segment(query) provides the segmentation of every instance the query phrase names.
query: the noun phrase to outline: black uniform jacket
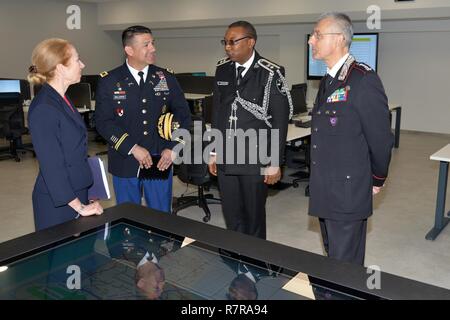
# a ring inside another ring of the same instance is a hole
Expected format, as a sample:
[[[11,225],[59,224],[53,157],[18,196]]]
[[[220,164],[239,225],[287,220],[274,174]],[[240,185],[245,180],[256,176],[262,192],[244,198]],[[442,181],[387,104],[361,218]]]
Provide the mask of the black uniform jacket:
[[[133,146],[137,144],[145,148],[153,155],[159,155],[165,149],[172,149],[178,142],[164,140],[158,135],[157,122],[161,113],[169,111],[174,113],[174,119],[179,123],[181,128],[189,129],[191,120],[189,108],[182,91],[174,75],[165,69],[153,65],[149,66],[147,77],[144,84],[144,88],[140,88],[125,63],[123,65],[109,72],[104,72],[98,84],[95,115],[96,129],[109,145],[108,153],[109,165],[109,172],[115,176],[131,178],[136,177],[139,165],[134,156],[128,154]]]
[[[234,135],[228,138],[226,130],[230,128],[230,119],[232,104],[238,92],[241,98],[261,106],[263,105],[265,87],[272,71],[273,78],[268,97],[269,101],[268,114],[271,118],[267,120],[271,123],[273,129],[279,129],[279,140],[275,141],[278,154],[277,161],[279,166],[282,162],[289,118],[289,106],[287,94],[281,87],[281,80],[276,70],[280,70],[284,77],[284,68],[268,61],[255,52],[255,59],[238,87],[236,80],[236,70],[235,63],[227,59],[219,61],[215,74],[214,95],[214,113],[211,127],[221,130],[223,137],[223,151],[216,148],[218,164],[218,168],[225,171],[225,174],[242,175],[259,175],[262,167],[278,164],[268,161],[259,155],[259,149],[263,148],[268,150],[261,153],[270,155],[270,134],[268,130],[268,144],[266,149],[258,138],[256,142],[250,142],[247,138],[245,147],[239,146]],[[257,134],[260,129],[271,129],[264,120],[257,119],[255,115],[245,109],[238,104],[237,111],[237,128],[242,130],[255,129]],[[226,139],[235,139],[234,144],[235,153],[233,161],[227,161]],[[257,62],[262,60],[271,71],[261,65]],[[221,156],[226,165],[219,164]],[[238,164],[238,156],[245,160]],[[253,162],[249,155],[258,157]]]
[[[329,88],[323,93],[325,77],[321,82],[313,110],[311,132],[311,165],[309,215],[335,220],[357,220],[364,219],[372,214],[372,186],[382,186],[387,176],[393,142],[393,137],[390,125],[388,101],[382,84],[377,74],[367,65],[356,62],[350,55],[346,62],[337,74]]]

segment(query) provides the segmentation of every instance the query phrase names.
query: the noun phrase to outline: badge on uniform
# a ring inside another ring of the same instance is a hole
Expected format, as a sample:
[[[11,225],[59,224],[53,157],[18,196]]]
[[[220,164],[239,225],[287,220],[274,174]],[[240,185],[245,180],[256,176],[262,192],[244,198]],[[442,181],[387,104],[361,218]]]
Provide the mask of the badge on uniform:
[[[349,88],[345,87],[346,88],[340,88],[333,92],[327,99],[327,103],[330,103],[343,102],[347,101],[348,94]]]
[[[229,85],[229,82],[225,81],[217,81],[217,85],[220,86],[225,86]]]
[[[126,100],[126,91],[120,90],[118,90],[113,92],[113,100]]]
[[[159,78],[159,80],[158,84],[154,87],[154,91],[157,92],[163,91],[167,91],[169,90],[166,78],[163,72],[161,71],[157,71],[156,74]]]
[[[276,86],[278,90],[281,94],[286,95],[286,91],[285,88],[286,90],[283,80],[280,78],[279,77],[276,81]]]
[[[337,125],[338,121],[338,117],[337,116],[333,116],[329,118],[330,125],[333,127],[335,127]]]
[[[124,109],[122,108],[116,108],[115,110],[117,115],[120,117],[122,117],[124,114]]]

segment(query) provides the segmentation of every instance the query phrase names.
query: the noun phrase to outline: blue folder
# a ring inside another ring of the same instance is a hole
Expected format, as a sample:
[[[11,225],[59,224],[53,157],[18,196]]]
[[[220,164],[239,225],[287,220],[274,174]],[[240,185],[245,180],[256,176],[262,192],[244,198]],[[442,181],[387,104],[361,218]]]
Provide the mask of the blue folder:
[[[108,182],[106,177],[106,173],[103,162],[99,157],[89,157],[88,160],[92,173],[94,182],[92,186],[88,189],[88,200],[105,200],[110,199],[110,194]]]

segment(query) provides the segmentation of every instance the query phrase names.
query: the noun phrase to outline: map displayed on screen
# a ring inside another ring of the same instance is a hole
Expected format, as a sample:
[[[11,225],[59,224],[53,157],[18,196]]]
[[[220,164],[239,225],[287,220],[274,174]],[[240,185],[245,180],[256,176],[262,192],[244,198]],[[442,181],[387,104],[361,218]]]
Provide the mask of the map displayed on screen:
[[[7,264],[7,268],[0,273],[0,299],[80,300],[115,299],[125,300],[148,299],[173,300],[234,299],[281,299],[285,300],[324,299],[351,299],[352,296],[318,286],[310,285],[306,275],[299,277],[297,273],[287,272],[260,261],[250,261],[233,252],[198,244],[195,240],[161,233],[120,222],[72,239],[43,251]]]

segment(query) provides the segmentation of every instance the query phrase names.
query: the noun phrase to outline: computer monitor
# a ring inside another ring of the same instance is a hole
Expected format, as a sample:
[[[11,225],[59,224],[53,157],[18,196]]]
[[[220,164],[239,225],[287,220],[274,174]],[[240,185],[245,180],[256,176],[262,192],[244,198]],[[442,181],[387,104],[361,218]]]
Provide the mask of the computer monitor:
[[[80,82],[83,83],[87,83],[90,85],[91,93],[91,100],[95,100],[95,96],[96,92],[97,84],[100,78],[101,77],[97,74],[93,75],[82,75]]]
[[[31,93],[30,84],[27,80],[23,79],[20,79],[20,87],[21,93],[23,100],[31,100]]]
[[[308,112],[307,111],[306,96],[306,84],[300,84],[296,85],[293,85],[291,91],[291,95],[293,106],[293,115],[297,115]]]
[[[210,76],[200,76],[181,74],[177,74],[175,75],[180,86],[184,93],[206,94],[210,94],[213,92],[214,82],[214,77]]]
[[[19,93],[20,95],[21,91],[20,80],[6,80],[2,79],[4,80],[0,80],[0,93]]]
[[[378,33],[355,33],[352,39],[352,43],[350,47],[350,54],[352,54],[358,62],[362,62],[368,65],[377,72],[378,56]],[[307,80],[321,79],[327,73],[327,65],[322,61],[313,59],[311,46],[307,45]],[[307,35],[307,42],[310,36],[311,35]]]
[[[78,108],[85,108],[90,109],[91,107],[91,94],[90,85],[87,83],[77,83],[70,86],[69,86],[66,92],[67,95],[74,105]]]

